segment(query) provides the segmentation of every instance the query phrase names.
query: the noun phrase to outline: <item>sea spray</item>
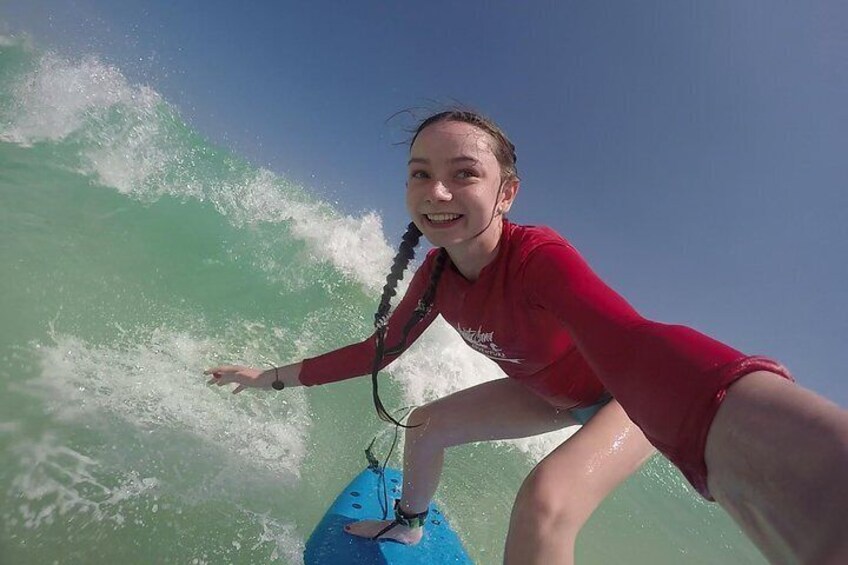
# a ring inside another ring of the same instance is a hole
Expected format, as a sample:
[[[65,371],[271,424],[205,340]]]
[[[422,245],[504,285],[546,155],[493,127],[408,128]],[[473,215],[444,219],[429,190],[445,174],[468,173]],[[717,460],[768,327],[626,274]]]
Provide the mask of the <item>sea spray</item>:
[[[0,428],[3,560],[16,563],[90,562],[94,555],[104,562],[298,562],[304,540],[336,493],[363,465],[362,447],[377,433],[386,440],[391,432],[374,416],[367,379],[279,393],[248,391],[234,397],[225,387],[208,386],[201,370],[217,362],[238,362],[260,366],[288,362],[363,338],[370,333],[374,306],[394,252],[396,235],[385,237],[378,214],[347,215],[314,198],[308,190],[203,139],[152,86],[132,84],[116,66],[95,55],[77,57],[40,51],[25,40],[1,37],[0,52],[0,261],[6,269],[0,283]],[[723,515],[693,497],[678,472],[656,458],[601,505],[579,538],[578,559],[609,561],[627,555],[640,562],[762,562]],[[478,562],[499,562],[513,498],[531,466],[573,430],[517,443],[518,449],[487,443],[450,449],[437,496]],[[392,407],[423,403],[501,375],[491,363],[469,349],[446,323],[440,320],[386,372],[385,401]]]

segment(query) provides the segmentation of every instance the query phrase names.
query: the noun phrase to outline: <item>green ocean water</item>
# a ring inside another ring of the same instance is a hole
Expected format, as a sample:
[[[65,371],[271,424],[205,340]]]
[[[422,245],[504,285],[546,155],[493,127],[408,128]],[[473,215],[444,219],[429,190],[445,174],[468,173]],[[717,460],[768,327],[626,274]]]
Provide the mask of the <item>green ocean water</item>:
[[[379,454],[387,452],[392,432],[374,415],[368,378],[272,394],[249,391],[236,397],[206,385],[201,370],[217,362],[285,363],[366,337],[397,234],[384,234],[378,215],[348,216],[311,196],[310,191],[207,142],[152,88],[130,84],[120,71],[94,56],[75,58],[41,51],[15,38],[0,38],[0,408],[0,563],[298,563],[308,535],[339,490],[365,465],[363,449],[377,433]],[[579,563],[762,563],[763,559],[717,506],[701,502],[669,464],[657,456],[602,504],[577,540]],[[573,430],[523,441],[465,446],[449,451],[438,496],[476,563],[500,563],[513,496],[530,468]],[[386,406],[418,404],[499,375],[493,365],[473,353],[446,326],[437,324],[382,377]]]

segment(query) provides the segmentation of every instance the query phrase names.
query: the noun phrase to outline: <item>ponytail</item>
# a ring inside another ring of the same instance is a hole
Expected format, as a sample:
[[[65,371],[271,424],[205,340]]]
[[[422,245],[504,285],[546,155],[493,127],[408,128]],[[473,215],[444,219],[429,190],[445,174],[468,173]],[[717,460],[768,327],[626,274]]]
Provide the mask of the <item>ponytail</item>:
[[[395,420],[384,407],[378,393],[378,382],[377,377],[382,361],[387,354],[396,354],[405,350],[407,337],[413,327],[425,317],[431,308],[435,298],[436,289],[447,259],[447,252],[443,247],[437,255],[427,288],[412,315],[403,328],[401,342],[386,351],[385,340],[388,327],[388,316],[391,298],[396,295],[397,282],[403,278],[403,274],[414,255],[414,251],[422,234],[412,221],[405,232],[384,287],[379,306],[375,314],[376,342],[375,356],[371,372],[373,401],[378,415],[382,420],[403,427],[409,427]]]
[[[386,326],[391,298],[396,295],[396,287],[399,280],[401,280],[410,260],[414,257],[414,249],[418,244],[422,234],[415,224],[410,222],[403,236],[398,252],[393,260],[393,264],[384,286],[383,291],[378,309],[375,315],[375,327],[379,330],[381,326]]]

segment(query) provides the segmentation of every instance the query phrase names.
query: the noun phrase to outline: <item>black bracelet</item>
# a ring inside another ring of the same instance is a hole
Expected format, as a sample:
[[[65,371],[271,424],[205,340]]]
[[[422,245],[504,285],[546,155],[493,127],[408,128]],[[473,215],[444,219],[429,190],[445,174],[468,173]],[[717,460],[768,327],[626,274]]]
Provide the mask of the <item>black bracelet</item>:
[[[272,388],[279,391],[279,390],[283,390],[285,387],[285,383],[279,380],[278,372],[278,368],[274,366],[275,376],[275,381],[271,383]]]

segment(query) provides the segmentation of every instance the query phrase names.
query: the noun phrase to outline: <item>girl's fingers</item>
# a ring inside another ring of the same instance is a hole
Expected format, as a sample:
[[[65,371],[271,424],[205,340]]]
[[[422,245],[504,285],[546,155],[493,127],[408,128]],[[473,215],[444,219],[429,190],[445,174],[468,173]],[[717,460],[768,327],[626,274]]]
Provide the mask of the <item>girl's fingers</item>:
[[[233,390],[233,394],[237,394],[241,392],[257,379],[255,375],[244,372],[245,368],[240,366],[231,366],[227,365],[208,369],[204,371],[204,375],[212,375],[212,378],[207,381],[208,386],[214,384],[222,386],[234,383],[238,386]]]
[[[219,386],[222,386],[234,382],[233,375],[224,373],[226,374],[217,374],[217,376],[213,376],[212,382],[213,382]]]
[[[204,374],[228,373],[236,372],[244,368],[242,367],[243,366],[225,365],[205,369]]]

